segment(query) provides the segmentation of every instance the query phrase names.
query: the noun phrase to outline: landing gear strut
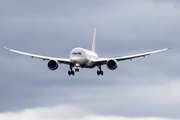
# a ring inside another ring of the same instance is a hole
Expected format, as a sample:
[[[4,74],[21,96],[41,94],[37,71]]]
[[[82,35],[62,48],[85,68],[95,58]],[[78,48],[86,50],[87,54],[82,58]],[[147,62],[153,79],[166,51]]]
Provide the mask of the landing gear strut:
[[[73,75],[74,77],[75,73],[72,69],[74,67],[71,63],[70,67],[70,71],[68,71],[68,75],[70,75],[68,76]]]
[[[100,69],[97,71],[97,75],[103,75],[103,71],[101,69],[101,65],[96,66]]]

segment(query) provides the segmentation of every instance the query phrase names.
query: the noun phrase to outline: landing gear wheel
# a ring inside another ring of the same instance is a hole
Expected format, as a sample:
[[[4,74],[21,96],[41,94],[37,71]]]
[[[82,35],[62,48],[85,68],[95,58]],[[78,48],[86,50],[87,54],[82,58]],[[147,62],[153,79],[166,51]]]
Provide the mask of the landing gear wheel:
[[[74,77],[75,73],[74,71],[68,71],[68,75],[70,75],[68,76],[73,75]]]
[[[98,70],[97,73],[98,77],[100,73]]]
[[[73,70],[72,73],[73,77],[75,74],[75,72]]]
[[[100,71],[100,73],[103,77],[103,71]]]
[[[97,75],[103,75],[103,71],[97,71]]]
[[[79,72],[79,69],[77,68],[76,67],[75,72]]]
[[[70,76],[71,75],[71,71],[68,71],[68,75]]]

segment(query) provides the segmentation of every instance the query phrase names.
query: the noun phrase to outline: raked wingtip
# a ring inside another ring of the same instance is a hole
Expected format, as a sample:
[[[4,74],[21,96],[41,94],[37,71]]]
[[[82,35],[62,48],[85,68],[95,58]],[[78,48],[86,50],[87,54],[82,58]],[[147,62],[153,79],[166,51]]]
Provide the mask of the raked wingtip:
[[[178,46],[176,44],[175,46],[169,47],[168,50],[171,49],[172,49]]]
[[[10,48],[8,48],[4,46],[3,45],[4,49],[10,50],[8,49]]]

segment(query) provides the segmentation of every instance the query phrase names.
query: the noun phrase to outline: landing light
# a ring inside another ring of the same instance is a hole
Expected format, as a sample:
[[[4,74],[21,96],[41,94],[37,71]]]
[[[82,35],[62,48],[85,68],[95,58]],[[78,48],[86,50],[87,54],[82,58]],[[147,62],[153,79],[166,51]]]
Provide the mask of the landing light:
[[[76,63],[75,66],[78,67],[80,66],[79,63]]]

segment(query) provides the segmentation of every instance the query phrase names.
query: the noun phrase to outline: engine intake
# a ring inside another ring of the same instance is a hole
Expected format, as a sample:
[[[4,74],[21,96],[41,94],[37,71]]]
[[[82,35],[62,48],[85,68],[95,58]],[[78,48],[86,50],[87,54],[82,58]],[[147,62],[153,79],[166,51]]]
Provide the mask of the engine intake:
[[[58,67],[58,61],[56,60],[49,60],[48,64],[48,68],[51,70],[56,70]]]
[[[118,66],[118,62],[114,59],[109,59],[106,64],[107,68],[111,70],[115,70]]]

